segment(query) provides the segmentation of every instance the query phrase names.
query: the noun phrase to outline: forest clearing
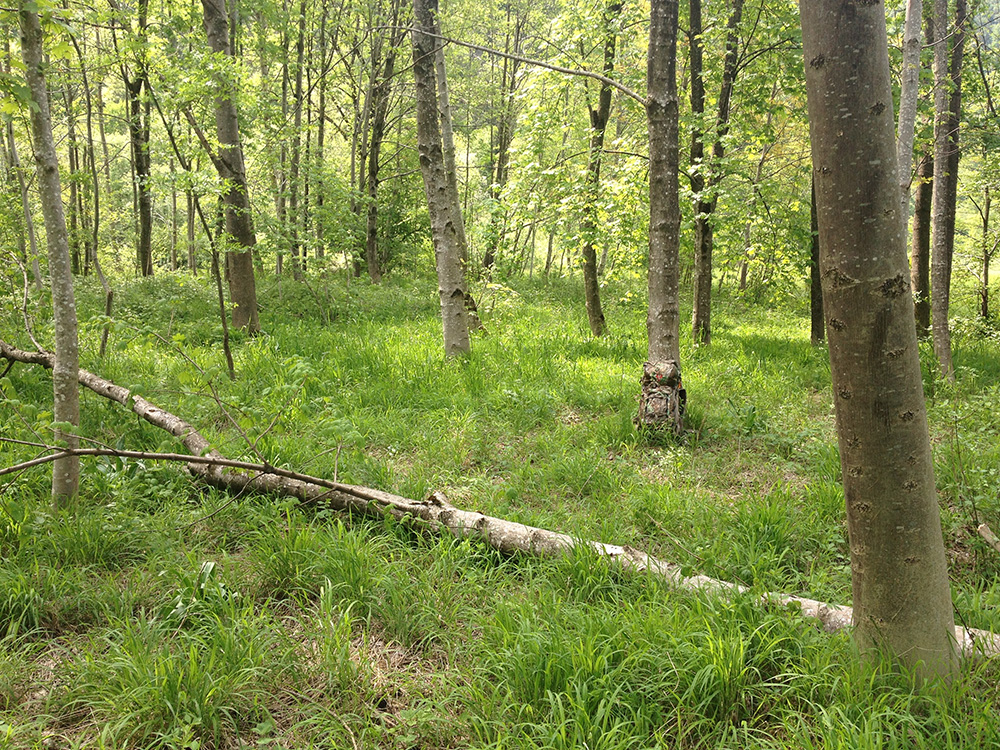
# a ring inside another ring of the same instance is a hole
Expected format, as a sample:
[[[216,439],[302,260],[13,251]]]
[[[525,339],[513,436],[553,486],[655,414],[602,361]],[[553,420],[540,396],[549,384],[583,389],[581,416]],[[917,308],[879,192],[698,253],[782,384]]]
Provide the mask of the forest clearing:
[[[259,495],[223,493],[192,481],[179,464],[103,457],[84,459],[84,493],[74,518],[51,513],[46,468],[32,468],[5,486],[3,532],[6,642],[2,676],[6,731],[11,747],[54,746],[200,746],[437,747],[942,747],[988,746],[999,735],[995,666],[969,662],[947,695],[913,693],[908,680],[890,668],[862,669],[847,633],[830,634],[792,610],[760,607],[758,593],[774,590],[834,603],[850,603],[850,571],[826,351],[810,345],[802,300],[771,309],[723,298],[712,347],[685,346],[691,407],[686,439],[648,443],[633,428],[646,311],[626,287],[611,287],[615,328],[601,341],[588,335],[578,280],[524,283],[482,294],[483,334],[469,359],[441,363],[434,281],[388,279],[379,287],[333,280],[321,305],[303,286],[286,281],[263,290],[272,330],[235,345],[238,381],[227,380],[208,292],[193,280],[167,274],[122,285],[113,353],[97,366],[94,334],[83,359],[157,404],[194,422],[222,454],[421,498],[442,490],[455,505],[579,537],[632,545],[698,574],[747,585],[744,595],[697,594],[619,570],[584,550],[554,561],[499,553],[480,542],[435,535],[389,516],[379,521]],[[1000,468],[994,421],[1000,342],[978,330],[956,336],[957,385],[925,376],[957,620],[979,629],[1000,629],[1000,554],[976,534],[977,522],[1000,526],[994,476]],[[118,406],[84,391],[81,432],[110,447],[176,452],[177,441]],[[4,435],[30,439],[51,381],[43,367],[19,364],[5,376]],[[95,314],[87,330],[100,334],[101,287],[83,284],[79,308]],[[4,445],[4,466],[36,456],[36,448]]]
[[[216,0],[93,7],[45,0],[2,10],[6,50],[0,75],[5,200],[0,205],[0,741],[11,748],[332,748],[987,747],[1000,742],[995,658],[1000,649],[1000,451],[996,418],[1000,345],[989,289],[999,239],[990,214],[999,179],[994,91],[1000,69],[996,2],[792,2],[560,1],[547,5],[384,0],[301,0],[298,6]]]

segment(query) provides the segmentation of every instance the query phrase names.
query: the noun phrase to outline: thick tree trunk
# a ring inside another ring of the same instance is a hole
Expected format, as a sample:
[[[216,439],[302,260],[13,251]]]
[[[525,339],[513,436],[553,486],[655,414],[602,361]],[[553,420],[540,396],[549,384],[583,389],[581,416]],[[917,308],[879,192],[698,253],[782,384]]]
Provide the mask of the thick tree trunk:
[[[915,194],[911,249],[911,285],[915,303],[915,321],[918,338],[925,338],[929,335],[931,310],[930,297],[930,262],[931,220],[934,162],[932,154],[924,154],[918,165],[917,172],[918,179]]]
[[[864,654],[888,653],[923,677],[951,677],[957,668],[951,597],[937,499],[905,251],[905,231],[899,198],[884,8],[881,4],[860,5],[852,0],[802,0],[801,9],[809,117],[822,252],[823,294],[828,318],[831,365],[851,553],[855,639]]]
[[[648,421],[644,405],[654,402],[654,395],[665,395],[666,412],[676,420],[670,425],[677,434],[683,430],[683,414],[679,406],[682,390],[679,343],[679,244],[680,240],[679,171],[679,113],[676,77],[676,54],[678,23],[678,0],[652,0],[647,66],[648,96],[646,105],[649,149],[649,256],[648,285],[649,305],[647,318],[648,362],[644,369],[638,421],[645,425]],[[669,373],[673,379],[664,385],[654,376],[658,373]],[[670,389],[664,394],[653,394],[654,389]]]
[[[222,198],[225,206],[225,228],[230,242],[240,249],[226,252],[233,326],[256,334],[260,329],[255,284],[252,250],[256,243],[234,94],[224,75],[215,80],[217,87],[215,105],[216,127],[220,150],[215,165],[225,186]],[[229,40],[228,19],[224,0],[202,0],[205,27],[210,48],[216,53],[233,57]]]
[[[667,361],[680,362],[679,339],[679,246],[680,242],[679,169],[679,113],[676,74],[676,53],[678,22],[678,0],[654,0],[651,10],[650,33],[647,68],[648,86],[647,115],[650,163],[649,170],[649,269],[648,273],[649,307],[647,320],[648,358],[650,362]]]
[[[55,332],[55,352],[52,365],[54,402],[53,423],[70,424],[71,428],[56,427],[54,431],[55,440],[62,441],[72,449],[80,445],[74,429],[79,423],[79,391],[77,382],[79,366],[77,317],[68,239],[61,190],[59,168],[52,131],[49,99],[43,69],[43,37],[38,15],[22,4],[19,13],[22,55],[25,66],[25,75],[34,105],[29,109],[39,192],[46,232]],[[53,463],[52,492],[53,502],[57,510],[73,502],[79,491],[79,458],[67,457]]]
[[[466,255],[463,221],[456,184],[452,182],[447,171],[442,143],[438,106],[438,87],[435,70],[435,29],[434,18],[437,12],[437,0],[414,0],[413,53],[419,159],[427,198],[434,245],[443,326],[444,348],[448,356],[466,353],[471,350],[468,319],[465,304],[467,292],[463,259]]]
[[[810,255],[810,308],[811,330],[811,342],[814,347],[825,340],[825,323],[823,311],[823,301],[821,279],[820,243],[816,198],[815,182],[813,179],[811,190],[811,232]]]
[[[961,71],[965,32],[966,0],[956,0],[954,33],[949,33],[947,0],[936,0],[934,25],[936,40],[934,61],[935,83],[935,142],[933,200],[931,293],[933,347],[943,378],[954,380],[949,321],[950,289],[954,244],[959,156],[959,138],[961,95]],[[949,65],[949,39],[951,40]]]

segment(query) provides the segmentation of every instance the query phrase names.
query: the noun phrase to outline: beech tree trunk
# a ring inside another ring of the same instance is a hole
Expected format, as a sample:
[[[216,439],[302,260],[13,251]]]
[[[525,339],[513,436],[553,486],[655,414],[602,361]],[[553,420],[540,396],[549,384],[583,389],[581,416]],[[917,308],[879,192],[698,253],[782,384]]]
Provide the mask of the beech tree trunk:
[[[636,424],[650,428],[669,427],[678,435],[683,431],[683,413],[686,396],[682,383],[679,346],[679,252],[680,234],[679,177],[679,113],[676,77],[676,53],[678,26],[678,0],[652,0],[647,65],[647,119],[649,150],[649,254],[648,287],[649,305],[647,317],[648,352],[641,379],[640,404]]]
[[[467,294],[464,261],[466,255],[464,226],[456,183],[451,180],[446,167],[438,105],[438,88],[435,61],[437,41],[434,37],[437,0],[414,0],[414,24],[412,32],[413,68],[416,91],[416,111],[419,160],[425,188],[434,246],[442,319],[445,354],[450,356],[468,353],[471,349],[468,319],[465,304]]]
[[[909,214],[909,203],[913,164],[913,147],[917,105],[919,96],[919,81],[921,44],[922,0],[907,0],[903,42],[903,58],[896,147],[902,214],[905,220]]]
[[[927,153],[920,160],[917,170],[917,184],[915,194],[911,249],[911,283],[915,304],[915,321],[918,338],[925,338],[929,335],[931,310],[930,295],[930,262],[931,220],[934,162],[933,154]]]
[[[220,152],[214,160],[217,171],[225,186],[222,198],[225,210],[225,231],[228,236],[226,244],[240,249],[227,249],[226,253],[233,326],[256,334],[260,329],[255,284],[252,250],[256,243],[235,100],[235,93],[223,74],[216,81],[215,117]],[[213,52],[233,58],[225,0],[202,0],[205,27],[209,45]]]
[[[678,0],[654,0],[651,7],[650,31],[647,70],[648,87],[647,116],[649,139],[649,266],[648,275],[649,307],[647,320],[649,362],[669,361],[680,362],[679,341],[679,245],[680,241],[679,170],[679,115],[676,73],[676,57],[678,22]]]
[[[823,293],[827,316],[833,386],[851,552],[854,637],[866,657],[885,651],[923,678],[953,676],[958,664],[946,560],[934,478],[905,249],[905,233],[898,188],[885,14],[882,4],[860,4],[852,0],[804,0],[800,4],[812,151],[822,252]]]
[[[40,200],[45,224],[54,319],[55,347],[53,367],[53,422],[59,425],[71,425],[70,429],[58,426],[54,430],[55,439],[72,448],[78,447],[79,441],[74,429],[79,425],[79,391],[77,382],[79,368],[77,319],[69,245],[63,206],[58,162],[52,132],[49,97],[43,72],[43,37],[38,15],[23,2],[19,11],[22,55],[25,66],[25,75],[34,105],[29,110]],[[79,458],[66,456],[53,464],[52,489],[53,504],[57,510],[68,506],[79,493]]]
[[[935,0],[934,30],[937,41],[934,54],[935,92],[935,143],[933,197],[931,293],[933,349],[937,358],[941,375],[949,380],[954,380],[949,321],[951,275],[953,258],[959,158],[959,137],[961,98],[961,71],[964,46],[966,11],[966,0],[956,0],[954,30],[948,22],[948,0]]]

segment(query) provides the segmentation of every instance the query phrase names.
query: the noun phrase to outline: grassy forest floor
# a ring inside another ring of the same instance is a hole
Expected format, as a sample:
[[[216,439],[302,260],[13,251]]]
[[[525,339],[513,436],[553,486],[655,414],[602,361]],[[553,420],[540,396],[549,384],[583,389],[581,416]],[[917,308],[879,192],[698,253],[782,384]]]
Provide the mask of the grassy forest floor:
[[[794,612],[764,610],[752,595],[724,598],[672,590],[654,580],[622,574],[582,551],[555,562],[502,556],[480,543],[441,538],[396,522],[347,517],[269,497],[229,496],[192,483],[179,466],[85,458],[82,497],[75,515],[50,513],[48,469],[26,471],[0,492],[0,747],[334,748],[974,748],[1000,745],[1000,691],[996,666],[968,664],[952,688],[915,691],[890,668],[860,668],[847,634],[828,635]],[[237,381],[227,380],[211,294],[195,282],[164,274],[120,287],[109,353],[98,361],[102,301],[90,285],[79,288],[83,366],[133,390],[198,427],[225,454],[420,498],[440,489],[460,507],[607,542],[633,545],[690,570],[752,587],[850,604],[850,574],[826,349],[810,347],[805,304],[766,308],[724,298],[716,303],[712,346],[682,351],[690,430],[684,442],[643,440],[632,428],[645,345],[643,293],[611,284],[604,292],[611,335],[591,340],[576,281],[525,282],[480,292],[485,328],[465,361],[444,362],[433,282],[389,278],[381,289],[340,279],[262,288],[262,336],[234,341]],[[994,414],[1000,390],[1000,338],[978,325],[956,325],[957,386],[935,380],[926,348],[925,381],[956,611],[966,625],[1000,630],[1000,555],[975,535],[978,522],[1000,530],[1000,426]],[[1,381],[0,434],[36,440],[50,420],[51,379],[43,369],[18,365]],[[175,440],[107,401],[83,392],[82,434],[128,449],[176,451]],[[12,342],[27,347],[17,312],[7,312],[0,325]],[[2,444],[0,466],[28,459],[32,449]]]

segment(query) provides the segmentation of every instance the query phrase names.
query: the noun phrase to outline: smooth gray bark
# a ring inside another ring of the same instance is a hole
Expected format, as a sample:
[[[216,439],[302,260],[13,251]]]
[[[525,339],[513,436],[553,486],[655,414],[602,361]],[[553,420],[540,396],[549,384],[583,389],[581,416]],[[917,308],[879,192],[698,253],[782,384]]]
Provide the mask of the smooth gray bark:
[[[901,198],[902,215],[908,218],[913,166],[913,147],[917,105],[919,96],[919,79],[921,42],[922,0],[907,0],[903,42],[903,56],[899,112],[897,126],[896,150]]]
[[[79,366],[77,318],[68,238],[63,206],[58,162],[52,132],[49,97],[43,70],[43,37],[38,15],[22,3],[19,13],[22,54],[27,82],[35,106],[29,110],[40,201],[45,225],[54,318],[55,349],[53,364],[53,423],[71,425],[70,429],[55,427],[55,439],[72,448],[78,447],[80,439],[74,434],[79,422],[79,390],[77,382]],[[68,506],[79,493],[79,458],[67,457],[53,463],[52,490],[53,503],[57,509]]]
[[[802,0],[801,11],[810,131],[822,252],[821,261],[837,425],[851,549],[854,637],[865,656],[884,651],[924,678],[952,676],[958,664],[946,560],[935,485],[905,248],[905,230],[899,198],[885,16],[883,4],[860,4],[852,0]]]
[[[672,361],[680,363],[679,340],[679,245],[680,239],[679,172],[679,143],[678,100],[676,76],[676,56],[678,21],[678,0],[653,0],[651,8],[650,32],[647,68],[648,87],[647,112],[650,163],[649,170],[649,268],[648,273],[649,307],[647,320],[649,362]]]
[[[413,68],[416,91],[416,110],[419,160],[425,188],[434,246],[442,319],[445,354],[450,356],[468,353],[471,349],[468,318],[465,305],[466,291],[464,260],[466,256],[464,226],[456,185],[451,181],[446,166],[440,126],[435,65],[436,45],[435,32],[436,0],[414,0],[414,24],[412,32]]]

